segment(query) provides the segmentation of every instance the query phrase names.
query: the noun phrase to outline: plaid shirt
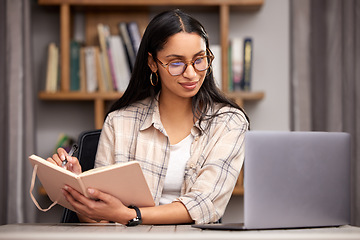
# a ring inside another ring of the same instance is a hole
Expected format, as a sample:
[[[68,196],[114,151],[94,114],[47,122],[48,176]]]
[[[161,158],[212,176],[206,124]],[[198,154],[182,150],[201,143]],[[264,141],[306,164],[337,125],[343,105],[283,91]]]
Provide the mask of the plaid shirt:
[[[221,218],[224,213],[227,204],[230,198],[244,160],[244,136],[248,127],[248,123],[243,113],[236,109],[228,107],[222,107],[219,112],[227,112],[214,118],[209,128],[203,131],[209,122],[203,121],[200,129],[199,122],[195,123],[191,130],[194,140],[191,146],[191,155],[186,165],[180,197],[174,201],[181,201],[187,209],[192,219],[198,224],[203,223],[214,222]],[[165,130],[160,120],[158,101],[148,98],[120,110],[110,113],[105,121],[100,138],[95,164],[96,167],[136,160],[140,164],[156,205],[158,205],[163,189],[170,152],[170,143]]]

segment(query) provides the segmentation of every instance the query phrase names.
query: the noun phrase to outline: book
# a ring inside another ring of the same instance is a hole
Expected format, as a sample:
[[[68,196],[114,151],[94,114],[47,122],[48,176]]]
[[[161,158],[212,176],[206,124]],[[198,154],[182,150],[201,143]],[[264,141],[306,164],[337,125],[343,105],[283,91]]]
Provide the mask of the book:
[[[124,43],[127,54],[129,60],[130,70],[132,71],[133,68],[135,63],[136,57],[132,43],[130,37],[128,30],[127,23],[125,22],[120,22],[118,25],[119,31]]]
[[[46,76],[45,91],[50,92],[55,92],[58,90],[59,74],[59,52],[58,47],[54,44],[56,43],[50,43],[48,47],[47,71]]]
[[[102,63],[104,67],[105,71],[105,75],[106,89],[109,91],[113,91],[114,89],[110,67],[109,59],[108,59],[107,40],[107,33],[105,29],[104,24],[99,23],[97,26],[99,40],[100,46],[100,52]]]
[[[233,85],[232,70],[232,66],[231,62],[232,56],[232,48],[231,44],[229,44],[228,51],[228,85],[227,87],[229,92],[233,91]]]
[[[212,69],[215,82],[217,87],[221,90],[222,88],[222,78],[221,59],[221,46],[219,45],[211,45],[210,48],[212,52],[214,55],[214,59],[212,63]]]
[[[117,78],[115,65],[111,49],[110,41],[111,35],[110,30],[110,26],[105,24],[103,24],[103,33],[105,38],[106,46],[106,50],[108,58],[109,68],[110,68],[111,80],[114,91],[118,89],[117,82]]]
[[[109,37],[109,46],[112,58],[112,62],[113,64],[115,77],[116,81],[117,91],[121,92],[125,91],[128,85],[131,76],[129,63],[128,62],[123,42],[120,36],[118,35],[113,35]]]
[[[51,43],[48,45],[47,64],[45,84],[45,91],[50,92],[51,90],[51,85],[52,78],[51,80],[52,73],[51,75],[52,67],[53,63],[52,65],[53,58],[52,56],[53,52],[52,48],[53,48],[54,43]]]
[[[237,91],[241,90],[241,86],[243,75],[244,60],[243,62],[244,55],[244,42],[242,38],[233,38],[231,41],[231,55],[232,75],[233,91]]]
[[[96,63],[96,58],[95,47],[93,46],[88,46],[84,48],[85,59],[85,63],[86,83],[86,88],[87,92],[94,92],[97,90],[98,86]]]
[[[36,174],[50,198],[53,202],[58,204],[73,211],[76,211],[67,201],[64,196],[61,189],[66,185],[70,186],[87,197],[89,197],[87,190],[89,188],[93,188],[112,195],[122,201],[125,206],[134,205],[138,207],[150,207],[155,205],[153,198],[142,171],[140,165],[137,161],[131,161],[127,163],[117,164],[102,167],[89,170],[77,175],[36,155],[29,156],[29,160],[34,168],[34,174]],[[34,183],[34,176],[32,182],[32,187]]]
[[[107,76],[107,70],[108,66],[106,66],[106,63],[108,63],[107,54],[104,52],[100,51],[99,54],[100,64],[100,68],[105,88],[105,91],[112,91],[114,90],[111,81],[110,82]]]
[[[141,36],[137,22],[133,21],[128,23],[127,22],[127,27],[128,31],[131,41],[135,55],[136,58],[141,41]]]
[[[245,38],[244,41],[244,63],[243,76],[241,84],[241,89],[245,91],[250,91],[251,89],[251,80],[252,64],[253,58],[252,54],[253,48],[253,42],[252,38]]]
[[[70,90],[73,91],[79,91],[80,89],[80,48],[81,46],[80,42],[73,40],[70,43]]]
[[[86,92],[86,75],[85,58],[85,47],[81,47],[80,50],[80,91],[82,92]]]
[[[106,78],[105,74],[105,70],[103,62],[101,58],[101,55],[99,47],[96,46],[95,49],[95,58],[96,64],[98,85],[98,89],[100,92],[104,92],[108,91],[105,80]]]

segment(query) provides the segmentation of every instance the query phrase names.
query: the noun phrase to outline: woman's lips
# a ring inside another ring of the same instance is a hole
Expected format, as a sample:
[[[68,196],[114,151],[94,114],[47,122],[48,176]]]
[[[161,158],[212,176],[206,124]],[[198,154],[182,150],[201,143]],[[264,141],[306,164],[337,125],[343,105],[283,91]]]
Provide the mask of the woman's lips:
[[[182,87],[186,89],[191,90],[195,89],[198,83],[198,81],[194,82],[185,82],[179,83]]]

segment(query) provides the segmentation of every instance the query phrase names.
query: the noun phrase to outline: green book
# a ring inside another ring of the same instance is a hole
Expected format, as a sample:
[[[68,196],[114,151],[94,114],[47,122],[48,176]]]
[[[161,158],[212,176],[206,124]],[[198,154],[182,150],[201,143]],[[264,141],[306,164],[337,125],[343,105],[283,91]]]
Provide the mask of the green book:
[[[70,90],[73,91],[79,91],[80,89],[80,49],[81,45],[80,42],[79,42],[72,40],[70,43]]]

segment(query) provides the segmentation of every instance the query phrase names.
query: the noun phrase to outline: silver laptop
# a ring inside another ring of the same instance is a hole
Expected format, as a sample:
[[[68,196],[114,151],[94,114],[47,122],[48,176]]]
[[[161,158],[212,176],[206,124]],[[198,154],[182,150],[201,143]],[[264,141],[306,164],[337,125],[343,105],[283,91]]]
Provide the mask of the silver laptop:
[[[350,224],[350,137],[349,133],[311,132],[291,132],[251,131],[246,134],[245,147],[244,180],[244,223],[215,224],[193,225],[195,227],[206,229],[222,229],[227,230],[260,229],[297,228],[335,226]]]

